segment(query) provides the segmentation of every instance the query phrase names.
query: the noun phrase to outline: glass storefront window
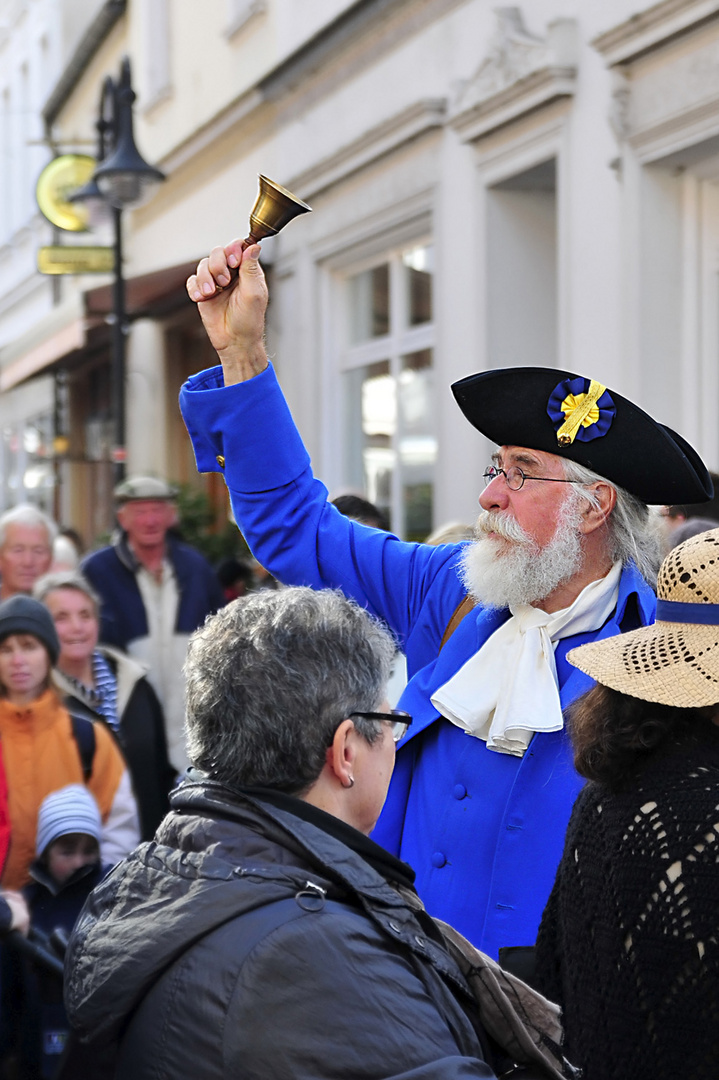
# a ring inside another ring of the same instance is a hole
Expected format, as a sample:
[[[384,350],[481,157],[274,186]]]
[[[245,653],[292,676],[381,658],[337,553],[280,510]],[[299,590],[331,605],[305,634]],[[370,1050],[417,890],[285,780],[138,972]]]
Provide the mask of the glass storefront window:
[[[399,452],[402,482],[402,499],[404,518],[404,537],[410,540],[422,540],[432,531],[433,479],[437,453],[437,447],[432,413],[434,385],[431,349],[425,349],[402,357],[399,378],[400,427]]]
[[[361,492],[390,518],[391,514],[391,480],[395,465],[396,455],[393,443],[397,420],[395,385],[390,373],[388,361],[381,361],[351,371],[345,375],[345,446],[346,450],[345,473],[352,488]]]
[[[390,296],[389,267],[386,263],[351,277],[348,282],[350,326],[350,343],[355,344],[386,335],[389,329]]]
[[[3,481],[2,496],[4,509],[22,502],[30,502],[52,514],[55,473],[53,461],[53,422],[51,413],[45,413],[15,427],[9,426],[2,430],[2,451]]]
[[[437,447],[433,416],[433,353],[434,335],[432,301],[433,247],[425,242],[397,252],[380,265],[347,278],[346,287],[348,310],[348,347],[343,378],[345,467],[342,481],[374,503],[387,515],[393,530],[406,539],[424,539],[432,530],[433,494]]]
[[[430,322],[433,318],[432,303],[433,247],[429,245],[415,247],[403,253],[402,260],[407,282],[408,308],[408,325],[415,326]]]

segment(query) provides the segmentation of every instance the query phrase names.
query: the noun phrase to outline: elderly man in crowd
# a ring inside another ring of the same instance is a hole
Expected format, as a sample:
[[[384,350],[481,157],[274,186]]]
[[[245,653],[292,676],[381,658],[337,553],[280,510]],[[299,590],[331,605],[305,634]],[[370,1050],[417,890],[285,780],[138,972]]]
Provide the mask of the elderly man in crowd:
[[[222,588],[212,568],[202,554],[173,535],[170,529],[177,523],[176,490],[162,479],[151,477],[130,477],[115,488],[116,514],[120,529],[110,545],[86,557],[81,570],[101,599],[100,622],[100,642],[129,653],[147,666],[148,676],[164,709],[169,757],[177,770],[185,770],[187,763],[184,742],[184,683],[182,667],[190,634],[224,603]]]
[[[37,579],[49,570],[52,558],[53,542],[57,534],[57,528],[53,520],[36,507],[29,504],[21,504],[5,512],[0,518],[0,602],[18,594],[30,594]]]
[[[223,366],[193,377],[182,390],[181,404],[201,471],[224,468],[235,517],[256,556],[283,582],[340,588],[386,621],[407,655],[410,680],[400,702],[416,719],[400,750],[388,800],[373,837],[416,869],[418,890],[431,913],[452,923],[484,951],[496,956],[500,947],[532,944],[560,856],[567,822],[579,785],[563,720],[563,709],[592,683],[566,662],[566,654],[573,646],[652,622],[656,608],[652,583],[659,563],[659,544],[647,503],[697,502],[712,495],[711,479],[698,455],[682,438],[600,383],[559,370],[535,368],[492,370],[463,379],[452,388],[466,418],[499,447],[487,469],[475,543],[434,547],[407,543],[344,518],[327,504],[325,488],[315,479],[262,344],[267,293],[255,246],[243,251],[237,241],[202,261],[187,285]],[[239,264],[239,287],[227,289]]]

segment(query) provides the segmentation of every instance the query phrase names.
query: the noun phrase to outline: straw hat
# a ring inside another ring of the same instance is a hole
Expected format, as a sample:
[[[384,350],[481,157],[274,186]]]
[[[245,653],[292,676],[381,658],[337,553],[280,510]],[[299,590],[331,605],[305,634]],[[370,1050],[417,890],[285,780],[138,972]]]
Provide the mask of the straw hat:
[[[683,707],[699,707],[719,703],[719,527],[691,538],[675,548],[667,555],[659,571],[657,614],[654,625],[581,646],[568,653],[569,661],[598,682],[626,694],[652,702]]]

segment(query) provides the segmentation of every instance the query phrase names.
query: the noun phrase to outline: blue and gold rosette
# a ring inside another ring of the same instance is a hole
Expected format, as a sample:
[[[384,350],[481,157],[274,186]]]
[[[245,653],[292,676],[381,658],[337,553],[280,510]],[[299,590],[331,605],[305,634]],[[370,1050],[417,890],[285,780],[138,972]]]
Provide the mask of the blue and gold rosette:
[[[555,428],[558,446],[569,446],[575,441],[588,442],[607,434],[616,415],[616,407],[612,398],[606,387],[598,382],[581,377],[564,380],[557,385],[550,396],[547,407],[547,412]]]

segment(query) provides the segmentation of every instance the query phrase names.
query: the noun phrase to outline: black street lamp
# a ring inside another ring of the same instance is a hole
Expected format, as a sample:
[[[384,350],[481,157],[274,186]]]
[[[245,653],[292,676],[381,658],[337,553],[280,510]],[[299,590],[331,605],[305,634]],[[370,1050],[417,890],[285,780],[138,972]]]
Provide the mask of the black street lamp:
[[[113,458],[116,484],[124,480],[126,455],[125,438],[125,343],[127,327],[125,278],[123,273],[122,210],[139,206],[148,200],[165,177],[161,171],[148,164],[141,156],[134,141],[132,108],[136,96],[131,84],[130,60],[125,56],[122,61],[119,81],[106,77],[103,84],[96,128],[98,132],[97,168],[91,180],[70,197],[68,201],[85,203],[90,208],[90,221],[96,223],[111,211],[114,228],[114,268],[112,334],[112,393],[115,414]]]

